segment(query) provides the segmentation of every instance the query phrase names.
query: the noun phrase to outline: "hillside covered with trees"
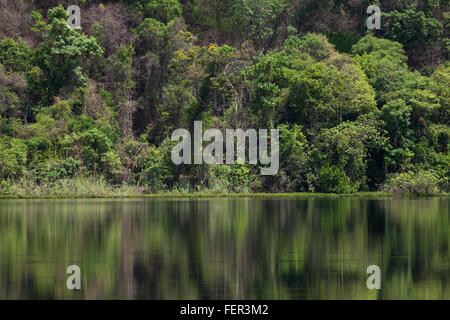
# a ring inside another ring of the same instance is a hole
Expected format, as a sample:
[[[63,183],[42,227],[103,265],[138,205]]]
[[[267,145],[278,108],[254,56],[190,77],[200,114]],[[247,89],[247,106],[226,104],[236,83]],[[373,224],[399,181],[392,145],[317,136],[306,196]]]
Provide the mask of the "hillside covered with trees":
[[[192,0],[55,1],[0,0],[0,195],[92,194],[129,194],[171,192],[302,192],[351,193],[367,191],[426,194],[449,192],[450,161],[449,157],[450,45],[449,33],[450,15],[448,0],[393,1],[341,0]],[[260,176],[258,165],[174,165],[171,160],[171,133],[178,128],[192,129],[195,120],[202,120],[204,128],[274,128],[280,130],[280,170],[276,176]],[[381,30],[369,31],[366,25],[368,5],[377,5],[382,9]],[[78,5],[81,9],[81,28],[67,28],[68,5]]]

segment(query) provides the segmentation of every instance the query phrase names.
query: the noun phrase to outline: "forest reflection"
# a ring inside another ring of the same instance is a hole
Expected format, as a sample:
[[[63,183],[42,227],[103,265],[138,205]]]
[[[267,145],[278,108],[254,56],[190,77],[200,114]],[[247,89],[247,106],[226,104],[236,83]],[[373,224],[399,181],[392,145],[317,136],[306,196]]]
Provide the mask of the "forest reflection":
[[[450,299],[450,241],[449,198],[339,198],[218,198],[198,199],[42,200],[4,200],[0,202],[0,299],[302,299]],[[79,265],[82,273],[82,290],[69,291],[66,286],[66,268],[70,265]],[[366,286],[367,275],[366,270],[369,265],[379,265],[382,272],[382,290],[368,290]]]

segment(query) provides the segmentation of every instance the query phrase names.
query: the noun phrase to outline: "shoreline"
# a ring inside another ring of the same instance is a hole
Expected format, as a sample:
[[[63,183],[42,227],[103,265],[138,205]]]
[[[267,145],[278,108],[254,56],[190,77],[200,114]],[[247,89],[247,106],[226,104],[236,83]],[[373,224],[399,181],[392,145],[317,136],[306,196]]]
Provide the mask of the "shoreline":
[[[373,198],[380,197],[403,198],[410,198],[439,197],[444,198],[450,196],[447,194],[432,194],[428,195],[414,194],[397,194],[378,192],[358,192],[360,193],[346,194],[307,193],[238,193],[234,194],[230,193],[226,194],[202,193],[171,193],[149,194],[129,194],[125,195],[117,194],[93,195],[85,194],[87,195],[0,195],[0,200],[27,199],[140,199],[150,199],[187,198],[338,198],[342,197],[355,198]]]

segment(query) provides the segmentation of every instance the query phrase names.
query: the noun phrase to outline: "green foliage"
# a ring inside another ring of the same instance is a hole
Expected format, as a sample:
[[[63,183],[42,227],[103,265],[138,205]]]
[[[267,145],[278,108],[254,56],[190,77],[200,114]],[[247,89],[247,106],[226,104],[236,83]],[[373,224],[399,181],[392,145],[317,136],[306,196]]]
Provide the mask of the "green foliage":
[[[21,38],[16,41],[10,38],[8,39],[0,40],[0,64],[3,64],[9,72],[17,72],[23,74],[28,73],[31,69],[30,59],[31,57],[31,51]]]
[[[369,175],[367,162],[373,154],[383,154],[388,144],[387,140],[381,129],[382,123],[376,119],[373,115],[369,115],[360,118],[355,122],[345,122],[338,126],[333,128],[324,130],[317,138],[316,144],[322,155],[320,163],[325,162],[338,167],[344,171],[351,181],[359,190],[363,190],[367,188],[367,178]],[[375,166],[382,166],[382,163],[376,163]],[[318,164],[312,163],[316,168]],[[374,168],[368,167],[372,170]]]
[[[371,34],[364,37],[357,42],[352,48],[352,53],[361,56],[365,54],[373,55],[375,58],[380,59],[387,57],[392,60],[399,64],[407,62],[407,58],[405,55],[402,44],[385,39],[381,38],[377,38]]]
[[[19,126],[20,128],[20,121],[17,120],[19,119],[7,118],[1,118],[0,116],[0,135],[13,136],[16,131]]]
[[[114,150],[109,150],[101,155],[99,168],[101,173],[103,173],[108,180],[114,183],[119,183],[121,178],[122,171],[122,166],[119,154]]]
[[[0,179],[10,179],[20,177],[25,171],[25,166],[27,159],[27,147],[24,141],[19,139],[15,139],[7,137],[0,137]]]
[[[63,87],[69,88],[86,85],[86,79],[82,72],[82,59],[86,59],[92,56],[100,55],[102,51],[93,37],[89,38],[83,34],[77,28],[67,28],[67,19],[71,16],[61,7],[57,7],[49,10],[48,15],[48,23],[43,22],[41,16],[35,16],[37,29],[41,32],[43,40],[33,53],[33,63],[38,66],[41,72],[39,80],[41,84],[48,92],[39,92],[46,100],[53,96],[57,96]]]
[[[162,132],[168,136],[171,129],[181,127],[186,124],[187,120],[183,115],[188,112],[184,111],[194,104],[196,100],[191,91],[188,87],[181,85],[169,85],[164,88],[163,95],[163,103],[159,111],[161,126],[165,128],[166,132]]]
[[[302,131],[302,127],[295,124],[291,126],[285,125],[281,125],[277,128],[280,133],[280,181],[280,189],[292,192],[307,191],[306,179],[306,175],[308,171],[308,143]]]
[[[308,34],[300,38],[298,37],[290,37],[285,41],[284,48],[289,51],[297,51],[308,54],[312,57],[317,61],[321,61],[325,60],[330,57],[333,52],[332,46],[328,42],[326,38],[318,34]]]
[[[394,192],[448,192],[448,178],[450,174],[449,145],[450,65],[447,60],[449,15],[446,3],[439,1],[416,1],[405,3],[378,3],[383,9],[383,31],[367,32],[363,13],[371,1],[341,1],[253,0],[145,0],[101,3],[91,0],[83,11],[83,28],[69,29],[66,24],[68,14],[62,6],[49,9],[45,19],[40,12],[50,6],[31,3],[33,24],[30,31],[11,26],[1,29],[0,52],[0,173],[2,193],[17,192],[18,185],[28,192],[64,190],[113,190],[108,184],[134,185],[138,192],[189,191],[236,192],[288,192],[319,191],[337,193],[385,189]],[[259,176],[259,166],[248,165],[220,166],[174,166],[171,160],[171,133],[178,128],[191,129],[195,120],[202,120],[205,128],[280,129],[280,172],[274,176]],[[421,177],[408,184],[413,172]]]
[[[240,87],[242,79],[239,73],[248,63],[248,50],[244,48],[240,50],[227,45],[219,46],[212,44],[208,46],[192,46],[175,52],[169,66],[172,76],[169,85],[163,89],[163,102],[161,110],[166,113],[161,115],[161,119],[172,118],[176,122],[181,119],[186,120],[190,126],[193,121],[203,116],[207,117],[213,115],[222,116],[227,113],[231,117],[238,112],[242,112],[244,95]],[[177,93],[181,94],[178,98],[173,99]],[[184,110],[181,115],[177,109]],[[190,37],[190,33],[183,36]],[[180,98],[185,99],[184,103]],[[178,102],[182,104],[177,106]]]
[[[332,33],[328,35],[329,42],[334,45],[337,51],[345,53],[350,53],[352,49],[353,45],[357,43],[359,39],[359,37],[356,33],[352,32],[348,32],[338,31]]]
[[[443,154],[448,154],[449,149],[450,137],[450,127],[446,125],[443,125],[439,124],[437,125],[431,125],[430,130],[430,132],[429,145],[433,147],[436,152],[439,152]]]
[[[395,147],[399,146],[404,138],[409,134],[408,131],[410,123],[411,111],[412,109],[401,99],[396,99],[388,102],[381,110],[381,119],[383,119],[387,130],[391,136],[392,145]]]
[[[340,168],[336,166],[332,166],[326,165],[320,170],[319,179],[319,191],[327,193],[342,193],[346,194],[356,192],[356,187],[351,184],[349,177],[347,177],[344,171]]]
[[[137,28],[135,31],[140,38],[142,46],[147,50],[151,51],[155,51],[163,49],[166,44],[166,40],[169,31],[167,26],[163,23],[155,19],[151,18],[146,18]]]
[[[257,191],[260,186],[256,176],[252,173],[250,168],[246,165],[235,164],[230,166],[217,165],[211,166],[211,167],[208,173],[208,189],[217,193],[226,193],[230,192],[245,193],[252,191]]]
[[[384,36],[388,38],[402,43],[409,46],[413,45],[422,44],[435,41],[440,37],[443,31],[443,27],[441,22],[432,17],[427,17],[423,11],[416,11],[414,7],[409,7],[401,12],[396,10],[382,15]]]
[[[131,98],[130,91],[136,86],[133,80],[132,59],[135,52],[132,45],[127,46],[122,44],[117,49],[115,53],[108,58],[107,65],[107,72],[113,75],[112,79],[114,82],[116,97],[116,102],[118,106],[119,122],[121,137],[124,138],[131,136],[132,124],[132,115],[134,111],[134,102]]]
[[[91,118],[81,114],[81,116],[74,118],[69,121],[69,127],[72,132],[81,132],[93,129],[97,129],[103,132],[113,144],[119,143],[119,134],[117,129],[109,123],[101,120],[97,121]]]
[[[131,174],[131,180],[137,184],[145,187],[148,192],[160,192],[167,189],[168,183],[172,178],[172,169],[168,161],[167,156],[170,152],[167,148],[162,147],[159,149],[154,146],[150,145],[145,141],[128,141],[124,146],[122,154],[123,163],[127,167]]]
[[[372,111],[375,107],[374,97],[375,93],[369,85],[363,72],[349,61],[332,50],[332,46],[324,38],[310,35],[302,39],[292,38],[288,39],[285,46],[286,50],[276,53],[270,53],[248,69],[249,77],[253,78],[255,91],[252,106],[259,118],[265,120],[263,124],[282,122],[299,123],[310,129],[312,133],[317,132],[319,127],[332,127],[346,120],[355,119],[359,115]],[[312,58],[319,61],[315,62]]]
[[[191,11],[194,19],[193,23],[198,25],[207,26],[210,28],[222,33],[223,34],[230,34],[233,30],[233,26],[235,26],[235,23],[232,18],[231,13],[231,8],[232,0],[193,0],[188,4],[184,6],[184,11],[187,13]]]
[[[294,2],[290,0],[232,0],[230,6],[232,20],[235,21],[238,32],[245,38],[249,37],[258,46],[256,47],[267,49],[273,45],[278,35],[279,29],[284,21],[289,17]]]
[[[181,16],[182,12],[181,6],[178,0],[139,0],[141,1],[136,1],[133,5],[136,9],[143,12],[146,17],[156,19],[165,23],[169,22],[171,20]]]
[[[17,74],[7,74],[5,69],[0,63],[0,116],[6,118],[18,118],[26,116],[26,101],[25,92],[27,88],[25,79]]]
[[[136,160],[137,162],[137,177],[138,183],[147,186],[148,186],[152,189],[148,191],[155,192],[161,188],[165,189],[164,181],[164,177],[167,172],[163,165],[163,160],[160,154],[160,151],[153,146],[149,146],[144,152],[145,153],[139,155]]]
[[[442,65],[438,66],[431,76],[434,81],[431,89],[437,96],[440,102],[440,107],[437,114],[435,121],[440,123],[447,124],[450,122],[450,62]]]
[[[65,140],[61,143],[65,146],[65,149],[68,154],[79,155],[83,168],[95,174],[103,174],[110,182],[119,182],[122,170],[122,165],[117,151],[113,149],[113,144],[106,134],[98,128],[94,127],[81,132],[73,132],[70,136],[66,136]]]
[[[59,160],[48,162],[40,166],[34,171],[33,175],[34,179],[38,184],[51,183],[55,182],[62,179],[73,179],[79,169],[80,161],[74,159],[70,157],[63,160]]]
[[[415,90],[430,88],[433,84],[429,78],[423,76],[418,72],[411,72],[406,64],[407,58],[404,54],[403,48],[401,44],[384,39],[378,39],[370,35],[363,38],[353,47],[352,51],[356,54],[355,60],[366,74],[371,85],[376,91],[377,106],[381,107],[389,101],[397,99],[402,99],[409,105],[409,100],[413,98]]]
[[[53,145],[51,141],[45,137],[36,136],[25,141],[28,151],[27,159],[30,164],[39,164],[47,159],[51,154],[51,149]]]
[[[388,182],[383,188],[383,191],[392,193],[396,194],[409,193],[407,194],[424,195],[437,194],[440,192],[439,187],[439,178],[434,171],[424,171],[414,172],[410,171],[408,172],[400,173],[391,178]]]

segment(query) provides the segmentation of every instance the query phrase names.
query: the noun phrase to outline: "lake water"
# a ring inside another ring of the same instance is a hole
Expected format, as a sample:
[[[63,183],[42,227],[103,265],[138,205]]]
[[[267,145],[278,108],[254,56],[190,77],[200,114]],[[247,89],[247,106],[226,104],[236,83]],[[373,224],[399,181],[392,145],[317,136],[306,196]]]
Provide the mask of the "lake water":
[[[450,231],[449,198],[246,198],[70,200],[0,200],[0,299],[450,299]],[[371,265],[378,265],[381,270],[381,290],[369,290],[366,285],[367,269]],[[81,290],[68,290],[66,268],[71,265],[78,265],[81,270]]]

